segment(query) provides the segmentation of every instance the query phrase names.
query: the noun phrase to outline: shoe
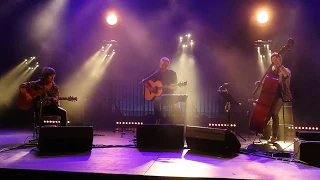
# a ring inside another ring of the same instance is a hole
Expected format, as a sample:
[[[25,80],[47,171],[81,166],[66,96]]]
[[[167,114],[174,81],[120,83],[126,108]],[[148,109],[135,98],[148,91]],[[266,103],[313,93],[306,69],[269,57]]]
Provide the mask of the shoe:
[[[271,143],[275,143],[277,140],[277,138],[271,136],[269,140],[266,142]]]

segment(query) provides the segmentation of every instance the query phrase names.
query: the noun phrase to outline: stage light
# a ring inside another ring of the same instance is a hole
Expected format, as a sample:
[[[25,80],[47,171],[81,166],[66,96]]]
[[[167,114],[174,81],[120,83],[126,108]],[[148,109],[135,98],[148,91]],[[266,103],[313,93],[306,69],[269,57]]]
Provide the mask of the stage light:
[[[117,17],[113,14],[111,14],[107,16],[106,20],[108,24],[112,26],[116,24],[117,22]]]
[[[268,20],[268,15],[266,11],[260,11],[258,15],[257,16],[257,21],[260,23],[266,23]]]
[[[139,125],[144,123],[142,122],[116,122],[116,124],[121,125]]]
[[[194,45],[194,41],[190,39],[191,35],[192,34],[187,34],[183,35],[187,38],[185,38],[182,36],[179,37],[179,46],[183,48],[187,48],[188,46],[192,48]]]
[[[209,127],[230,127],[228,126],[232,127],[236,127],[236,124],[219,124],[221,123],[217,124],[209,123]]]
[[[313,127],[309,126],[311,127],[307,127],[293,126],[288,126],[288,129],[297,130],[302,130],[300,129],[305,130],[310,130],[317,131],[318,129],[318,127]]]

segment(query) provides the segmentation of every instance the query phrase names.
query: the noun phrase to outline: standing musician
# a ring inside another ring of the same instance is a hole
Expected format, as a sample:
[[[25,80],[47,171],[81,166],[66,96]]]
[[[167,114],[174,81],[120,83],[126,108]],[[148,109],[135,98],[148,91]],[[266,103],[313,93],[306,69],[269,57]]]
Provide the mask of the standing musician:
[[[172,94],[176,91],[177,87],[178,86],[172,85],[177,83],[177,76],[176,72],[168,68],[170,61],[167,57],[162,57],[160,60],[160,67],[152,74],[148,77],[142,80],[143,85],[147,88],[152,92],[156,93],[157,92],[157,88],[150,85],[148,81],[150,80],[156,82],[154,81],[158,81],[162,82],[162,85],[168,85],[168,88],[163,89],[162,95],[163,94]],[[180,104],[177,100],[168,98],[164,98],[160,96],[158,96],[153,99],[153,103],[155,115],[157,119],[155,124],[160,124],[163,117],[162,116],[161,109],[161,105],[173,105],[173,109],[174,113],[175,114],[177,119],[180,120],[181,113]]]
[[[35,91],[44,92],[46,97],[50,97],[53,99],[51,100],[46,100],[44,104],[43,103],[42,112],[43,114],[54,115],[59,115],[61,118],[60,125],[62,126],[66,126],[67,124],[67,111],[64,109],[60,107],[59,95],[60,95],[58,86],[54,81],[54,79],[56,75],[56,73],[54,69],[50,67],[44,67],[42,71],[42,75],[41,78],[35,81],[26,82],[22,83],[19,87],[21,95],[22,94],[26,97],[27,101],[31,103],[35,103],[35,97],[34,97],[28,93],[27,89],[31,89]],[[39,113],[40,112],[40,108],[35,105],[34,108],[35,112]]]
[[[268,143],[274,143],[277,141],[279,128],[279,114],[281,107],[282,106],[284,102],[293,100],[292,99],[292,95],[290,89],[290,85],[291,73],[290,69],[287,68],[282,65],[282,59],[281,55],[277,53],[273,53],[271,56],[271,60],[273,64],[272,68],[267,74],[269,77],[273,77],[278,79],[279,84],[277,87],[277,91],[275,96],[275,100],[271,107],[270,112],[266,119],[266,124],[264,125],[267,125],[271,118],[272,116],[272,131],[270,139],[269,138]],[[261,81],[256,81],[255,85],[259,85]]]

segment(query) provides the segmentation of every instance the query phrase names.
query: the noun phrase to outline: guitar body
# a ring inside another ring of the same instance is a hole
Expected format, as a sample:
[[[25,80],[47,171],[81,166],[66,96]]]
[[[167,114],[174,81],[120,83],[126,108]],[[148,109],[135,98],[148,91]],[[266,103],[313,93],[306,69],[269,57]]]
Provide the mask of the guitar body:
[[[249,128],[252,131],[262,134],[267,122],[266,121],[268,116],[270,116],[270,111],[275,100],[276,95],[278,86],[278,79],[267,76],[266,76],[262,87],[261,92],[256,105],[255,105],[253,113],[251,117]]]
[[[158,97],[162,95],[162,90],[163,92],[162,88],[158,88],[156,87],[162,87],[162,83],[161,81],[157,81],[153,82],[154,81],[150,80],[148,82],[151,87],[155,87],[157,88],[157,90],[156,92],[152,92],[146,85],[144,89],[145,89],[145,99],[147,100],[151,100],[156,97]]]
[[[18,98],[18,103],[17,101],[18,108],[22,109],[23,110],[27,110],[31,109],[34,105],[35,102],[33,101],[28,101],[25,95],[20,92],[19,91]],[[36,91],[32,89],[28,88],[27,87],[27,92],[33,97],[41,96],[45,95],[45,91]]]
[[[161,96],[163,92],[163,88],[167,88],[170,86],[168,85],[163,85],[161,81],[155,81],[149,80],[144,86],[145,99],[148,100],[152,100],[153,98]],[[187,85],[187,81],[183,82],[181,82],[174,85],[176,85],[179,87],[185,86]],[[151,89],[152,88],[156,88],[156,92],[152,92]],[[175,84],[171,84],[173,85]]]

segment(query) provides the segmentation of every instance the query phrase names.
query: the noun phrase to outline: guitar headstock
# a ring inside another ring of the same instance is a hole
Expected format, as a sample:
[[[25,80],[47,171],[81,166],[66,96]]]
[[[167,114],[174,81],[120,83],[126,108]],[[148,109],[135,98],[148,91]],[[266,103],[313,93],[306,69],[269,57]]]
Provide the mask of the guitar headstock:
[[[187,85],[187,81],[183,82],[180,82],[176,85],[180,87],[182,86],[186,86]]]
[[[71,101],[77,101],[77,97],[71,96],[70,96],[66,98],[68,99],[66,100]]]

